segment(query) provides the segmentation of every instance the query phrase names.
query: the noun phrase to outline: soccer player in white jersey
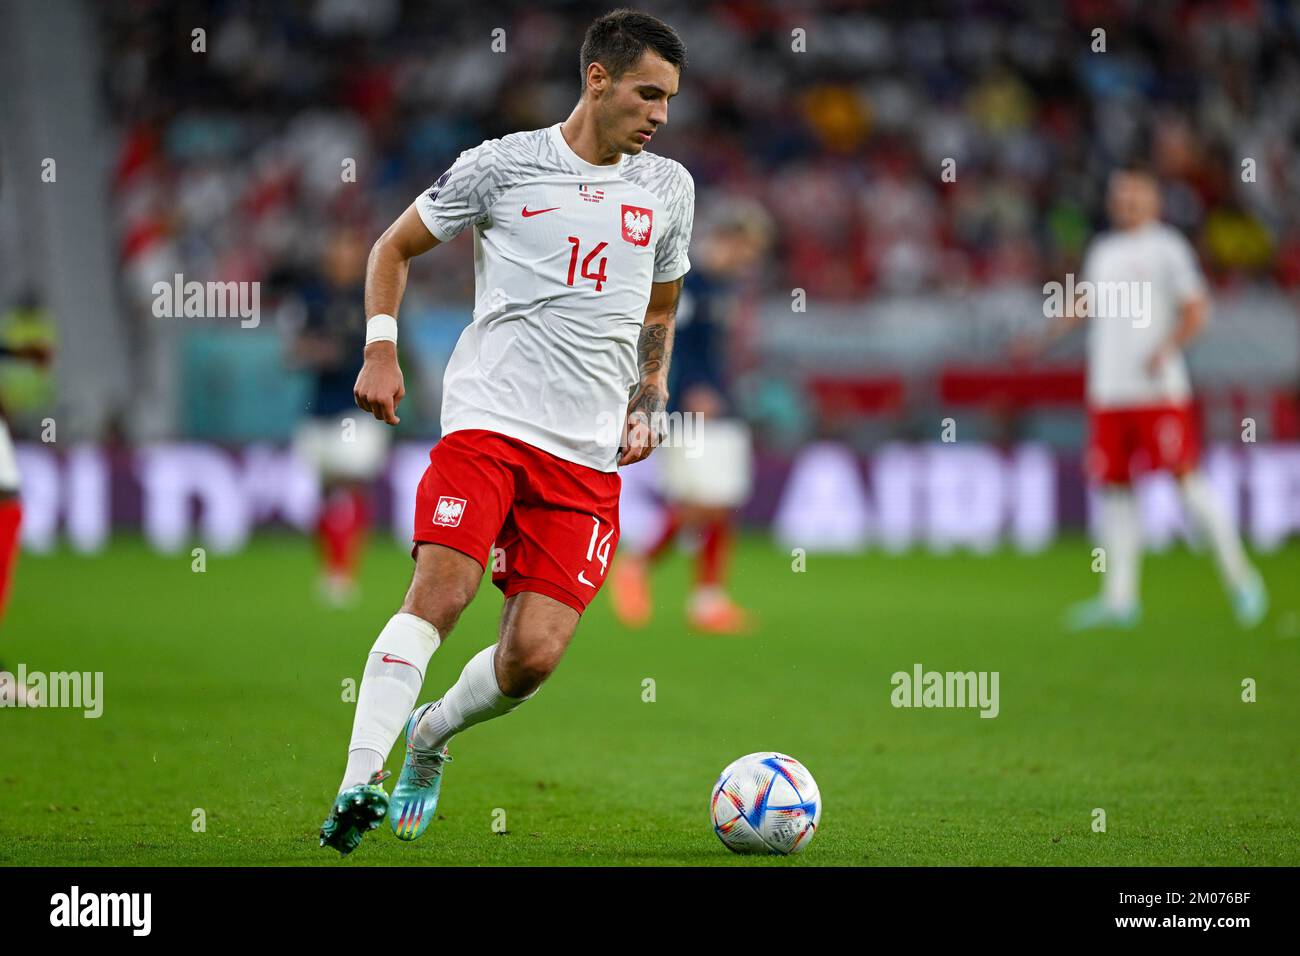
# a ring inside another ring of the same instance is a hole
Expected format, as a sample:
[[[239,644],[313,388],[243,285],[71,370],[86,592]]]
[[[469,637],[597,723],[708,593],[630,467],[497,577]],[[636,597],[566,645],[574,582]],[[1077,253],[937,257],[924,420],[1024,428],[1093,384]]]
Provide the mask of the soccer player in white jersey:
[[[1199,444],[1183,348],[1201,331],[1209,315],[1206,288],[1190,243],[1179,231],[1160,221],[1159,182],[1140,164],[1116,169],[1108,182],[1107,208],[1114,230],[1096,237],[1085,254],[1078,298],[1028,352],[1038,351],[1085,319],[1089,320],[1087,391],[1089,434],[1086,465],[1090,478],[1099,484],[1099,536],[1107,559],[1100,596],[1070,608],[1066,623],[1073,629],[1134,625],[1140,617],[1139,578],[1142,545],[1139,517],[1131,482],[1135,468],[1168,470],[1176,477],[1184,506],[1201,536],[1210,546],[1241,626],[1255,627],[1267,612],[1267,595],[1261,578],[1249,562],[1238,535],[1198,466]]]
[[[473,227],[476,288],[474,312],[446,368],[440,439],[417,491],[413,578],[401,610],[388,621],[370,651],[359,692],[345,775],[321,834],[321,843],[348,854],[386,814],[397,837],[413,841],[433,820],[450,738],[470,726],[509,713],[532,696],[559,663],[583,612],[601,586],[618,542],[619,469],[649,456],[664,412],[676,306],[684,274],[694,214],[694,181],[679,163],[645,151],[678,88],[686,48],[671,27],[648,15],[619,9],[592,22],[581,48],[582,96],[565,122],[488,141],[466,151],[377,241],[370,255],[365,294],[368,336],[355,394],[358,406],[392,425],[404,390],[395,344],[398,311],[411,259]],[[452,629],[489,567],[505,598],[497,641],[477,653],[442,697],[413,710],[431,656]],[[383,791],[383,763],[400,733],[407,753],[391,798]]]

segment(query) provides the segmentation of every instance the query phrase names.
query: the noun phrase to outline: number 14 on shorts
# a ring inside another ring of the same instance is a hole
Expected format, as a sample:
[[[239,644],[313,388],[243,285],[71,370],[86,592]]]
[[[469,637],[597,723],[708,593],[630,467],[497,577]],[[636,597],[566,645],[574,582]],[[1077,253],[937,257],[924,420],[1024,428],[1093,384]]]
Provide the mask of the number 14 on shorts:
[[[593,515],[593,528],[585,559],[590,563],[594,558],[600,561],[601,567],[600,575],[603,578],[608,568],[611,548],[611,538],[615,530],[613,526],[600,538],[600,520]],[[593,588],[598,585],[586,580],[585,571],[580,571],[577,577],[579,582]]]

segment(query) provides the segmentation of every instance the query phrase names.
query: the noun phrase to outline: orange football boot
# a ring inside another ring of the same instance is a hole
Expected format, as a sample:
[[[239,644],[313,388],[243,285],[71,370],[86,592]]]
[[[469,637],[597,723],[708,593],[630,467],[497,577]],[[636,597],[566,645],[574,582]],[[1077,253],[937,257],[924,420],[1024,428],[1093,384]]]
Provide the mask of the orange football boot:
[[[637,629],[645,627],[650,621],[652,610],[647,564],[640,556],[622,555],[615,561],[611,577],[613,609],[616,617],[624,626]]]

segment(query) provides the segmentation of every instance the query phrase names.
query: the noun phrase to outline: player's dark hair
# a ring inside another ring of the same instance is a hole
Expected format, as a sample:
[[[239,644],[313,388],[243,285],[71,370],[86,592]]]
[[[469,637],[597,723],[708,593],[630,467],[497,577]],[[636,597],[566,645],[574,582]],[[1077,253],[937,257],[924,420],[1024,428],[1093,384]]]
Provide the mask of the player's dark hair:
[[[598,61],[615,81],[638,62],[648,48],[679,69],[686,65],[686,48],[678,34],[664,22],[652,16],[629,9],[618,9],[600,17],[590,24],[581,46],[580,59],[581,89],[585,94],[588,66]]]

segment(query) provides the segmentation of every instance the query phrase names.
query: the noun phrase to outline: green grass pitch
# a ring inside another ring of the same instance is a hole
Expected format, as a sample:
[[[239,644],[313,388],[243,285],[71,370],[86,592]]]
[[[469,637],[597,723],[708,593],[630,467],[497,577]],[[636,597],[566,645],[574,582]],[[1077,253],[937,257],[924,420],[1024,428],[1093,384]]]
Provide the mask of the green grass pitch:
[[[1144,568],[1145,622],[1135,631],[1069,636],[1058,627],[1062,608],[1095,588],[1084,541],[1070,538],[1042,555],[809,557],[805,573],[793,573],[790,556],[761,537],[746,538],[735,559],[735,591],[761,615],[761,631],[748,638],[704,637],[687,632],[681,614],[689,562],[676,556],[656,572],[656,621],[642,633],[619,629],[603,594],[587,615],[563,664],[537,697],[511,716],[473,729],[454,742],[437,821],[418,843],[399,843],[384,826],[346,860],[318,847],[316,833],[340,776],[354,708],[342,694],[408,583],[410,558],[387,541],[373,545],[364,567],[364,601],[344,612],[316,604],[312,547],[302,539],[271,536],[233,557],[209,555],[205,573],[192,573],[190,556],[159,557],[127,538],[99,557],[23,555],[0,643],[0,661],[41,671],[104,671],[105,709],[99,720],[66,710],[0,710],[0,864],[7,865],[978,865],[1296,865],[1300,794],[1300,547],[1260,558],[1275,604],[1268,620],[1253,634],[1236,630],[1208,559],[1180,550],[1149,557]],[[779,750],[801,758],[818,780],[824,800],[822,826],[806,852],[792,859],[733,857],[711,833],[706,803],[717,774],[732,759],[755,750]],[[982,720],[975,710],[894,709],[890,676],[919,662],[927,669],[1000,672],[1000,716]],[[422,700],[441,694],[471,655],[493,639],[500,594],[487,583],[433,663]],[[1257,703],[1242,702],[1242,679],[1257,681]],[[1106,833],[1092,831],[1094,807],[1106,812]],[[206,813],[206,831],[194,832],[195,809]],[[654,680],[654,702],[642,700],[646,678]],[[507,833],[493,832],[503,810]]]

